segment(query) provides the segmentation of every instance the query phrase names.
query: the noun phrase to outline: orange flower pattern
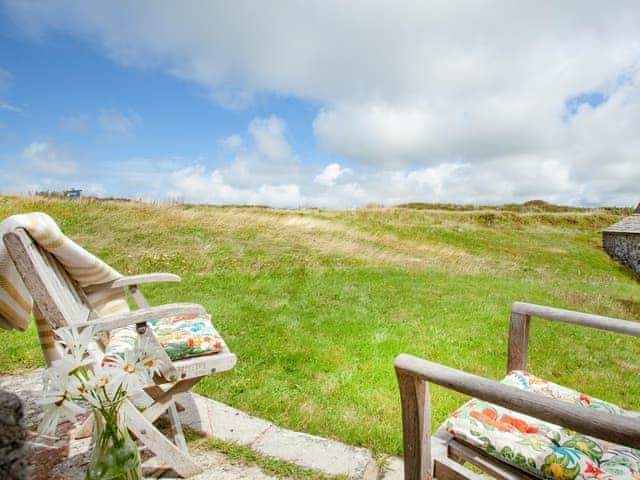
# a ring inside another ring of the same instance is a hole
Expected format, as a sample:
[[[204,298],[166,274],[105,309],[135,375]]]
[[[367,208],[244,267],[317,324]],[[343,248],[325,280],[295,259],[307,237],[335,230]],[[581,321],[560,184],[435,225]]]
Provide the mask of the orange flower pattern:
[[[445,423],[446,429],[457,438],[539,478],[547,480],[640,480],[640,451],[600,440],[473,398],[452,414]],[[511,372],[502,382],[506,384],[590,409],[602,410],[614,414],[640,418],[640,414],[623,410],[615,405],[542,379],[524,371]]]
[[[213,326],[209,315],[182,315],[153,320],[147,322],[160,343],[172,361],[195,356],[215,353],[221,351],[225,345],[224,341]],[[105,354],[105,360],[115,355],[123,356],[125,351],[133,349],[137,333],[133,327],[126,327],[112,332]]]

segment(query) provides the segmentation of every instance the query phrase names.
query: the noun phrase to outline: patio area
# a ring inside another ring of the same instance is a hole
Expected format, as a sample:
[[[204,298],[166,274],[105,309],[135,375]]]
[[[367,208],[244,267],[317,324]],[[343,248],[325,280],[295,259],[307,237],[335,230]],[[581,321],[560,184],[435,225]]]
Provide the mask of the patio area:
[[[224,404],[193,393],[185,393],[180,396],[180,402],[186,409],[180,413],[184,426],[194,435],[248,447],[260,456],[296,465],[302,469],[317,472],[319,476],[371,480],[377,479],[394,480],[402,478],[402,461],[395,457],[376,461],[370,450],[351,446],[343,443],[281,428],[265,420],[245,414]],[[91,438],[73,439],[69,435],[83,419],[79,416],[77,425],[66,422],[60,425],[54,437],[43,437],[30,432],[27,444],[32,471],[31,478],[42,478],[66,480],[84,479],[90,451]],[[206,447],[196,441],[190,447],[190,452],[195,461],[203,467],[204,473],[191,478],[195,480],[222,479],[240,479],[263,480],[278,478],[266,474],[259,466],[232,459],[220,452]],[[32,432],[42,417],[42,410],[36,401],[41,393],[42,370],[38,369],[26,375],[0,376],[0,389],[16,394],[22,399],[24,410],[24,425]],[[170,479],[178,478],[173,471],[155,463],[151,459],[144,464],[143,472],[146,477]],[[137,403],[144,404],[145,400],[139,397]]]

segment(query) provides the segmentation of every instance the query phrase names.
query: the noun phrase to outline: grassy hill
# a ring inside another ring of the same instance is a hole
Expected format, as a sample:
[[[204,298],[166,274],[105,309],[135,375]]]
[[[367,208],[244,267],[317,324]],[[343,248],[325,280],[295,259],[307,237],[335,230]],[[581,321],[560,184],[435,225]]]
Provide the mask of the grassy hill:
[[[509,306],[515,300],[542,303],[640,321],[640,286],[632,274],[610,260],[602,250],[599,230],[630,212],[621,209],[599,210],[559,208],[534,202],[530,205],[487,208],[417,205],[342,211],[315,210],[278,210],[254,207],[159,206],[130,202],[86,201],[0,196],[0,218],[28,211],[47,211],[67,234],[125,274],[168,270],[182,276],[183,282],[143,288],[153,304],[181,301],[202,303],[213,314],[214,322],[240,360],[235,371],[210,377],[200,384],[199,392],[284,426],[334,438],[393,454],[402,450],[399,401],[392,363],[398,353],[407,352],[492,378],[501,378],[506,366],[506,344]],[[534,319],[532,331],[530,363],[533,372],[627,407],[640,409],[640,344],[632,339]],[[11,373],[41,365],[34,328],[26,332],[0,332],[0,372]],[[462,400],[460,396],[436,387],[433,392],[435,426]]]

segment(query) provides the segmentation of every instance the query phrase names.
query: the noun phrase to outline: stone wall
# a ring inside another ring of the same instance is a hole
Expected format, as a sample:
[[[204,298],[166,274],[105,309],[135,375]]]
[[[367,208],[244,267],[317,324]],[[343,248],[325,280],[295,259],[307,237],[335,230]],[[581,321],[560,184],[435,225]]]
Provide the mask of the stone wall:
[[[608,253],[610,257],[631,269],[640,275],[640,234],[628,233],[622,233],[604,232],[603,237],[603,242],[604,250]]]
[[[7,480],[25,480],[27,477],[27,462],[26,453],[24,448],[25,432],[23,425],[23,408],[19,397],[12,393],[0,390],[0,478]]]

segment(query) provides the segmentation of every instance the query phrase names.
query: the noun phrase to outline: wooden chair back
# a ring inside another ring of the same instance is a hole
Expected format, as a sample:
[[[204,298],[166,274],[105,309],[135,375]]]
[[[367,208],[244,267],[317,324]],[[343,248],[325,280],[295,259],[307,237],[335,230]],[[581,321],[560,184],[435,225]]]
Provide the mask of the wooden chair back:
[[[92,310],[83,291],[76,282],[72,280],[68,274],[56,258],[37,244],[25,230],[18,229],[3,236],[3,242],[34,302],[34,315],[42,348],[47,364],[59,357],[59,346],[56,341],[52,329],[68,326],[87,321],[92,317]]]

